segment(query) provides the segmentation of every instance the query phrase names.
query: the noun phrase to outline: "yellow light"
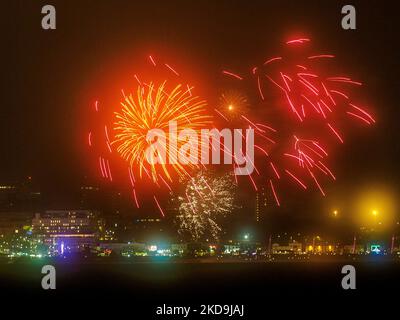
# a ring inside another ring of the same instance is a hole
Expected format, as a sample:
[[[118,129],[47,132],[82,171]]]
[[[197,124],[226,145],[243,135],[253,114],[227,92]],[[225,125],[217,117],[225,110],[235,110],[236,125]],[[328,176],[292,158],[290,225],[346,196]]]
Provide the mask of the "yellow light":
[[[233,105],[229,105],[228,108],[230,111],[233,110]]]
[[[354,222],[358,225],[364,226],[366,228],[370,228],[375,227],[378,222],[382,222],[382,227],[389,228],[398,220],[395,220],[397,209],[398,211],[398,203],[396,192],[390,189],[389,187],[381,185],[372,185],[366,189],[361,191],[355,198],[353,213]]]
[[[333,213],[335,217],[338,215],[338,211],[336,210],[334,210]]]

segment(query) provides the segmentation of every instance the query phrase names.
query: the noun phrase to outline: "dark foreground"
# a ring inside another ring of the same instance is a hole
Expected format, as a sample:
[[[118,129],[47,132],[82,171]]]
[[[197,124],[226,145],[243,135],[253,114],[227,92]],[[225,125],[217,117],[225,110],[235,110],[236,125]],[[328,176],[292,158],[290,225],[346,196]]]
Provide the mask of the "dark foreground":
[[[1,303],[6,305],[12,301],[18,301],[21,308],[20,312],[30,312],[34,310],[45,310],[51,314],[55,311],[73,315],[78,307],[82,308],[79,312],[91,316],[99,315],[122,316],[126,311],[131,319],[183,319],[183,316],[157,316],[155,312],[157,306],[165,304],[180,306],[199,306],[203,304],[245,304],[245,319],[260,319],[260,313],[265,315],[275,310],[285,314],[292,313],[298,314],[311,312],[320,306],[330,313],[337,312],[346,308],[347,312],[374,309],[374,303],[379,308],[395,308],[388,300],[399,295],[400,285],[400,262],[376,259],[372,261],[328,261],[249,263],[230,262],[226,263],[172,263],[164,262],[142,263],[127,263],[122,261],[94,262],[78,262],[60,263],[38,259],[24,262],[0,262],[0,283],[2,295]],[[341,267],[346,264],[354,264],[357,272],[357,290],[343,290],[341,286]],[[41,285],[41,269],[44,264],[53,264],[57,271],[57,290],[42,290]],[[221,319],[226,317],[220,315],[196,316],[205,319]],[[197,317],[193,315],[188,319]]]

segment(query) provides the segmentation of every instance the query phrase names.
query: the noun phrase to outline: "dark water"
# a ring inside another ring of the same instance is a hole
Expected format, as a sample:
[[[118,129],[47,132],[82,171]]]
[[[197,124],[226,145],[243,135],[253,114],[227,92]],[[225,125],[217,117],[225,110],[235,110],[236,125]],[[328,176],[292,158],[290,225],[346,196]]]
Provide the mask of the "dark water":
[[[284,313],[293,312],[297,313],[316,308],[319,304],[337,310],[342,307],[357,306],[356,301],[362,301],[363,308],[368,305],[368,301],[393,298],[393,294],[400,296],[400,263],[391,261],[378,261],[350,263],[327,261],[303,262],[244,263],[170,263],[166,262],[148,263],[124,263],[120,261],[103,263],[95,262],[56,263],[50,261],[38,260],[24,263],[0,264],[0,281],[3,297],[1,301],[18,300],[28,307],[36,308],[43,305],[50,310],[62,310],[69,313],[78,305],[83,306],[89,315],[108,313],[114,315],[127,311],[132,314],[141,315],[139,319],[162,319],[155,314],[156,307],[165,303],[181,306],[194,306],[202,304],[245,304],[245,319],[260,319],[258,315],[277,309]],[[57,289],[45,291],[41,287],[41,267],[47,263],[55,265],[57,272]],[[341,285],[341,269],[344,264],[354,264],[357,272],[356,290],[342,290]],[[205,319],[219,319],[223,316],[204,316]],[[163,317],[170,319],[180,319],[175,317]]]

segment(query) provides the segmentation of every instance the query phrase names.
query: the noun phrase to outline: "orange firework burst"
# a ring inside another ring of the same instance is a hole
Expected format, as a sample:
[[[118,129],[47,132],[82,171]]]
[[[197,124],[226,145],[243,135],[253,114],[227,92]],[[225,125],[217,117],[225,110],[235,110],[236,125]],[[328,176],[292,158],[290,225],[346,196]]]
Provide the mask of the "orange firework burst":
[[[238,91],[233,90],[229,90],[222,93],[219,98],[219,103],[218,107],[215,111],[220,114],[223,118],[231,120],[239,118],[243,115],[247,114],[249,110],[249,102],[247,96]]]
[[[157,168],[162,168],[162,171],[167,179],[172,181],[170,170],[171,166],[179,175],[187,175],[188,173],[183,165],[178,163],[169,165],[163,164],[150,164],[146,158],[146,150],[151,144],[146,137],[150,129],[160,129],[165,132],[169,132],[169,126],[171,121],[176,122],[177,128],[191,129],[197,131],[210,125],[211,121],[211,117],[206,114],[206,102],[193,95],[189,87],[186,88],[181,85],[177,85],[169,92],[165,81],[161,85],[157,86],[152,83],[139,86],[135,95],[126,95],[121,103],[122,108],[120,112],[115,112],[116,120],[114,129],[116,133],[115,138],[112,144],[116,145],[116,149],[122,157],[124,159],[129,162],[131,168],[138,168],[140,177],[142,177],[143,172],[149,176],[155,183],[160,178],[165,181]],[[179,154],[180,146],[186,141],[171,141],[172,137],[167,133],[165,142],[161,142],[166,154],[169,147],[174,154]]]

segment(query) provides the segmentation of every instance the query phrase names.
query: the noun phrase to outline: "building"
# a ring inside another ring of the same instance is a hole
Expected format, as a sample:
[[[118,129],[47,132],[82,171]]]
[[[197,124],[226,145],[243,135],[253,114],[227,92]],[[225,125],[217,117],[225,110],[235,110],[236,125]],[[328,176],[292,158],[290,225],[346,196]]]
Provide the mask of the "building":
[[[330,254],[338,252],[337,251],[337,246],[333,244],[320,244],[314,245],[310,244],[306,246],[306,252],[309,253],[315,253],[320,254],[324,253],[325,254],[330,253]]]
[[[102,221],[98,219],[97,214],[88,210],[50,210],[43,213],[44,214],[37,213],[32,221],[32,233],[40,238],[43,238],[45,242],[51,246],[53,253],[58,254],[63,254],[69,252],[76,252],[92,246],[96,243],[99,232],[102,227]]]
[[[353,245],[355,244],[347,244],[349,245],[344,245],[342,251],[343,254],[362,254],[366,252],[365,247],[364,245],[359,244]]]
[[[223,253],[226,254],[238,255],[240,251],[240,245],[238,244],[225,244],[223,247]]]
[[[303,252],[302,245],[300,242],[292,241],[294,242],[289,242],[288,245],[284,246],[281,245],[277,243],[272,244],[272,253],[274,254],[278,254],[301,253]]]

